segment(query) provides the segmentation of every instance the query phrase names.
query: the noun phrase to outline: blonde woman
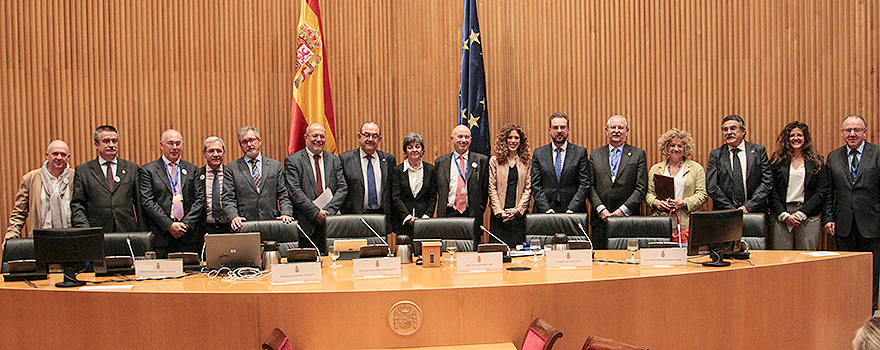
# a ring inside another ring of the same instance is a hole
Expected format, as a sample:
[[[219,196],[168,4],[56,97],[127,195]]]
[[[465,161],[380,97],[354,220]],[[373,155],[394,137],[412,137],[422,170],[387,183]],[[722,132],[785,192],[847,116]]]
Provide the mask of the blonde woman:
[[[698,163],[688,158],[693,155],[694,142],[690,133],[674,128],[661,135],[658,141],[662,154],[668,158],[652,166],[649,171],[649,184],[646,199],[654,215],[667,215],[676,214],[680,223],[682,232],[689,229],[689,213],[697,210],[709,199],[705,184],[705,175],[704,168]],[[655,174],[665,175],[674,178],[674,196],[670,198],[657,198],[654,178]]]

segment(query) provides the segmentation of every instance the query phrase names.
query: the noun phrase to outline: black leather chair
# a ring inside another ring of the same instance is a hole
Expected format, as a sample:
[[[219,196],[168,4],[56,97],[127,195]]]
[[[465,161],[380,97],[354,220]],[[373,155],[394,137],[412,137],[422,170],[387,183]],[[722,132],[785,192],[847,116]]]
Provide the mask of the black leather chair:
[[[280,220],[259,220],[257,221],[243,221],[241,227],[234,232],[238,233],[255,232],[260,232],[261,241],[265,242],[272,240],[278,243],[281,257],[285,259],[288,249],[299,248],[299,231],[297,227],[298,222],[295,220],[290,223],[285,223]],[[305,242],[304,247],[312,247],[310,243]]]
[[[587,214],[581,213],[568,214],[564,213],[560,214],[549,214],[542,213],[538,214],[530,214],[526,215],[526,240],[537,239],[541,239],[541,246],[551,244],[551,240],[556,233],[565,233],[570,241],[586,241],[584,234],[578,226],[579,222],[587,231],[588,227]]]
[[[628,239],[634,238],[638,239],[640,248],[647,248],[649,243],[654,242],[667,242],[671,240],[672,236],[672,221],[670,217],[666,216],[631,216],[627,217],[611,217],[607,219],[608,229],[608,245],[609,249],[626,249]]]
[[[362,219],[368,223],[373,230],[387,240],[386,231],[386,226],[385,215],[379,214],[370,214],[360,215],[353,214],[349,215],[331,215],[326,217],[325,225],[326,239],[326,245],[325,249],[329,248],[336,240],[345,239],[366,239],[369,244],[385,244],[360,220]]]
[[[415,220],[413,228],[413,239],[442,239],[444,249],[449,244],[454,244],[458,252],[469,252],[476,251],[475,242],[475,219],[466,217],[445,217],[439,218],[419,219]]]
[[[768,225],[766,221],[766,214],[760,213],[748,213],[743,215],[743,229],[742,240],[748,244],[749,249],[754,250],[765,250],[769,248],[767,242]]]
[[[2,273],[8,273],[7,264],[9,261],[22,260],[35,260],[34,247],[33,238],[15,238],[6,241],[5,247],[3,251],[2,262]]]
[[[104,248],[105,256],[130,256],[133,251],[135,257],[141,257],[145,256],[145,251],[154,251],[154,235],[150,232],[127,232],[123,233],[104,233]],[[131,242],[131,250],[129,250],[127,239]]]

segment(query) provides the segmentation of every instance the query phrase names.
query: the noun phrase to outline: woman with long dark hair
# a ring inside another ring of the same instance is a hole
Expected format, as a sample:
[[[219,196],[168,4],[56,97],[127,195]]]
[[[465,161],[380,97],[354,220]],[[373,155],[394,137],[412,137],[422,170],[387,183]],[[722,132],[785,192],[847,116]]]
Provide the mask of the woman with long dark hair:
[[[525,221],[524,216],[528,209],[531,196],[531,152],[526,135],[518,125],[506,124],[499,133],[494,146],[495,154],[489,159],[489,200],[492,213],[490,224],[491,230],[509,246],[513,246],[525,242]]]

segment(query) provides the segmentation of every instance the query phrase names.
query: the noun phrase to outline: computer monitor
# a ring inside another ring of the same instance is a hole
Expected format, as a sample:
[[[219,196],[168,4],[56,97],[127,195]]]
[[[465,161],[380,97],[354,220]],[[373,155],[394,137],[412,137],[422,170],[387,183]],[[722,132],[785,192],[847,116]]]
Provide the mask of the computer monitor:
[[[732,251],[735,243],[741,240],[743,223],[743,211],[737,209],[702,212],[694,212],[690,214],[690,222],[688,244],[688,255],[699,255],[706,251],[712,259],[711,263],[705,261],[702,265],[715,267],[730,266],[729,262],[723,261],[722,252],[727,251]]]
[[[62,264],[64,281],[56,284],[55,286],[61,288],[82,286],[87,282],[76,280],[78,267],[89,265],[97,272],[107,271],[104,262],[104,235],[101,227],[91,227],[89,228],[45,229],[37,229],[33,230],[34,253],[38,268],[47,271],[49,264]]]

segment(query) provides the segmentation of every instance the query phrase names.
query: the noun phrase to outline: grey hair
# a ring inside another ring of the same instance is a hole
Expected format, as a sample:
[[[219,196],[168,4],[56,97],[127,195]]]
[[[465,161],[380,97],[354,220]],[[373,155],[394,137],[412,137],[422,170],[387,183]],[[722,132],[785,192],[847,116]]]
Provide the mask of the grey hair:
[[[110,125],[101,125],[96,128],[94,132],[93,138],[95,142],[99,142],[99,136],[100,132],[113,132],[118,134],[118,132],[116,128]]]
[[[425,148],[423,139],[421,135],[415,132],[410,132],[404,137],[403,142],[403,149],[405,153],[406,151],[408,146],[413,143],[417,143],[421,145],[423,150],[423,152]]]
[[[841,125],[847,121],[848,119],[857,118],[861,120],[865,126],[866,127],[867,127],[867,123],[865,119],[862,116],[854,114],[853,115],[849,115],[845,117],[841,123]]]
[[[253,131],[254,133],[256,138],[261,138],[260,134],[256,127],[252,126],[245,126],[238,130],[237,137],[240,141],[241,140],[242,135],[248,131]]]
[[[203,143],[203,151],[204,153],[207,149],[207,145],[211,143],[218,142],[218,140],[221,144],[223,150],[225,151],[225,142],[219,137],[215,136],[211,136],[207,138],[206,138]]]
[[[610,125],[611,120],[615,118],[622,118],[624,121],[625,127],[628,128],[628,122],[627,118],[621,115],[614,115],[610,117],[609,118],[606,122],[606,127]]]
[[[181,135],[181,140],[182,138],[182,134],[178,131],[174,129],[166,129],[161,135],[160,141],[163,142],[165,141],[166,137],[169,132],[175,132]]]

